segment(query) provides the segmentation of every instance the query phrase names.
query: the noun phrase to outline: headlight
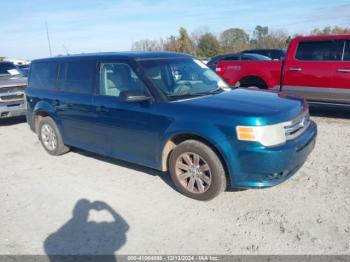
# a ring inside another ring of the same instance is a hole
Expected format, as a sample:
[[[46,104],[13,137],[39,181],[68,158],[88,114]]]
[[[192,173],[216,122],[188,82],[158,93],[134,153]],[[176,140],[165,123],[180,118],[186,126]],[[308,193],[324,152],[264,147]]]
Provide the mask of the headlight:
[[[274,146],[285,143],[286,141],[286,137],[283,123],[278,124],[263,126],[237,126],[236,128],[237,136],[238,140],[247,141],[255,141],[260,143],[265,146]]]

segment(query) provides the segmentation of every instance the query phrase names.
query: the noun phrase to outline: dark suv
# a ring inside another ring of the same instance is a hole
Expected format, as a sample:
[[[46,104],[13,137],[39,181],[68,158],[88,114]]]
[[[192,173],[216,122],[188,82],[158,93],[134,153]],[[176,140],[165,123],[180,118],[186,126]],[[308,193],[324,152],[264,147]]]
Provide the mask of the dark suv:
[[[314,147],[316,134],[316,125],[309,119],[308,106],[303,99],[263,91],[236,89],[232,91],[224,81],[205,65],[193,57],[181,53],[114,53],[68,56],[36,60],[32,62],[26,95],[27,103],[27,120],[32,130],[37,133],[44,148],[49,154],[58,155],[68,152],[70,146],[80,148],[160,170],[169,171],[174,182],[180,192],[195,199],[206,200],[213,198],[225,189],[229,183],[232,187],[249,188],[259,188],[277,185],[296,173]]]
[[[270,58],[273,60],[283,60],[286,54],[286,49],[252,49],[248,50],[242,51],[242,53],[251,54],[257,54],[265,56]]]

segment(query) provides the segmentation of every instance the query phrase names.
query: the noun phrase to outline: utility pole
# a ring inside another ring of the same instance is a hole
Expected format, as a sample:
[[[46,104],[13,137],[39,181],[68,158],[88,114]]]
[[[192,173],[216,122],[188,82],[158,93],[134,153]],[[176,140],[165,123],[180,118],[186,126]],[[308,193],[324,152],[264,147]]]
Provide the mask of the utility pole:
[[[50,57],[51,56],[52,56],[51,44],[49,34],[47,22],[45,21],[46,32],[48,44]]]

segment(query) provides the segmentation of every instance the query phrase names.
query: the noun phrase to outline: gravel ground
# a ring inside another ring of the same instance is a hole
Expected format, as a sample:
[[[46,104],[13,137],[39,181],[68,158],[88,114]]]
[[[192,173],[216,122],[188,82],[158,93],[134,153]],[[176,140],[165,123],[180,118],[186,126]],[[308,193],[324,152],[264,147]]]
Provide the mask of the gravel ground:
[[[315,109],[313,111],[313,119],[318,123],[319,133],[316,147],[303,168],[293,177],[281,185],[269,189],[226,192],[210,202],[200,202],[184,197],[175,190],[166,174],[142,167],[76,150],[60,157],[48,156],[23,119],[0,120],[0,254],[40,254],[95,253],[144,254],[350,254],[350,111],[334,109]]]

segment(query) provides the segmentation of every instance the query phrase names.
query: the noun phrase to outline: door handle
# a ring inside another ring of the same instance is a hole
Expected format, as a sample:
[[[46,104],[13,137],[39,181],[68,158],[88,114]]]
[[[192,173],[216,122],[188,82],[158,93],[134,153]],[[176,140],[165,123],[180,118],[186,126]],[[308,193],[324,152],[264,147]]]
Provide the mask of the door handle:
[[[109,112],[109,109],[105,108],[107,107],[101,106],[97,106],[96,109],[97,112]]]
[[[300,68],[290,68],[287,70],[294,72],[299,72],[303,70]]]
[[[350,69],[337,69],[337,72],[344,73],[350,73]]]

